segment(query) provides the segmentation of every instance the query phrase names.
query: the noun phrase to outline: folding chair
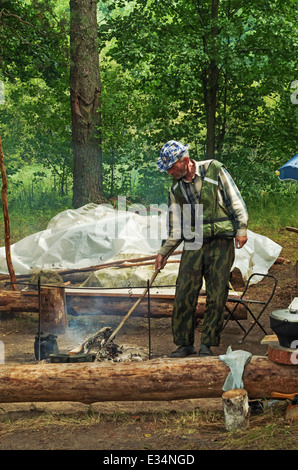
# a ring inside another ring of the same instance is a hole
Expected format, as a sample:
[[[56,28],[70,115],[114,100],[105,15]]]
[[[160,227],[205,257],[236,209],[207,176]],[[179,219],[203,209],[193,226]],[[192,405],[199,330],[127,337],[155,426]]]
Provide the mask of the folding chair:
[[[235,305],[231,310],[226,303],[225,307],[229,314],[227,319],[223,326],[222,331],[226,327],[227,323],[232,319],[237,323],[244,333],[244,335],[238,343],[242,343],[254,327],[257,324],[266,336],[267,333],[259,321],[265,310],[271,301],[275,292],[277,284],[277,279],[272,275],[268,274],[264,274],[254,273],[249,278],[246,284],[245,288],[243,292],[239,298],[228,298],[227,303],[234,303]],[[273,279],[272,280],[272,289],[267,297],[267,300],[259,300],[247,299],[245,296],[250,285],[251,279],[255,276],[259,276]],[[241,324],[235,316],[235,312],[239,305],[243,306],[251,316],[253,318],[253,322],[251,326],[246,330]],[[253,306],[260,306],[261,308],[258,312],[253,313],[252,310]]]

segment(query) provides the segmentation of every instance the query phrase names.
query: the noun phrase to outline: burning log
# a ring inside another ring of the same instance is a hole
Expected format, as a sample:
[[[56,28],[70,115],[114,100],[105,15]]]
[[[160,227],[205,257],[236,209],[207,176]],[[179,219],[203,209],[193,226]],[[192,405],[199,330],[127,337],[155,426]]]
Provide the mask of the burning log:
[[[87,354],[91,349],[96,341],[99,339],[102,341],[106,341],[111,335],[113,331],[112,328],[108,327],[104,327],[88,338],[70,351],[68,353],[69,355],[80,354],[80,353]],[[100,349],[100,345],[99,343],[99,347]]]
[[[223,392],[222,388],[230,371],[227,365],[220,361],[218,357],[209,357],[203,358],[194,357],[182,359],[162,359],[129,363],[114,363],[106,362],[67,364],[47,364],[41,363],[33,365],[0,365],[0,375],[1,403],[73,401],[87,403],[110,401],[154,401],[205,398],[220,398]],[[271,398],[273,392],[278,391],[284,393],[296,393],[298,389],[298,375],[296,366],[277,364],[262,356],[253,356],[250,362],[245,368],[243,375],[244,386],[250,399],[263,398]]]

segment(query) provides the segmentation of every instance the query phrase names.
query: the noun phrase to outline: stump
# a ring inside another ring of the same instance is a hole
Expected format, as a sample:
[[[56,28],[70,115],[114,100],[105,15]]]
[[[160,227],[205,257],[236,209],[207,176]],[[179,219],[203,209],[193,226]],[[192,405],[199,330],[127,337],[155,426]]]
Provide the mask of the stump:
[[[249,418],[250,412],[248,402],[248,397],[246,389],[232,389],[234,390],[229,390],[223,393],[222,398],[223,407],[225,419],[225,426],[228,431],[240,429],[247,429],[249,426]]]
[[[65,293],[63,288],[59,287],[42,287],[40,297],[40,326],[41,332],[46,333],[66,334],[67,329],[67,321],[66,310]]]

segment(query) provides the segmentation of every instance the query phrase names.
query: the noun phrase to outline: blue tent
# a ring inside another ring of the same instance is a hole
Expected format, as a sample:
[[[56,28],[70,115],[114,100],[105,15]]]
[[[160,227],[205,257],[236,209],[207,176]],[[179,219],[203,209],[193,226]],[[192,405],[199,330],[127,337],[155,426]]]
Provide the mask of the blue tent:
[[[276,173],[280,180],[294,180],[298,181],[298,153],[286,163],[277,170]]]

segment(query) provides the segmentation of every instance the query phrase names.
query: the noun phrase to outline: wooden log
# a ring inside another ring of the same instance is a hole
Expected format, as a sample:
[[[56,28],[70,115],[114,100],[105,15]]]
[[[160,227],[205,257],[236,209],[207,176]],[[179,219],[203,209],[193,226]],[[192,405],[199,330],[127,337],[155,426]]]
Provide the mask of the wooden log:
[[[274,264],[282,264],[286,261],[284,257],[279,257],[275,260]]]
[[[298,352],[297,349],[295,349],[285,348],[279,345],[279,341],[277,340],[276,342],[272,342],[268,344],[268,357],[273,361],[282,364],[297,365],[298,363],[297,356]],[[298,373],[298,368],[297,371]]]
[[[90,314],[115,315],[123,315],[128,311],[132,304],[131,298],[128,294],[118,295],[105,294],[104,292],[98,293],[94,291],[87,294],[80,290],[68,292],[66,288],[65,292],[66,310],[69,315],[86,315]],[[38,291],[13,291],[0,290],[0,312],[39,312]],[[164,295],[162,296],[150,296],[150,310],[152,318],[157,318],[170,317],[172,313],[172,308],[174,295]],[[148,312],[147,299],[143,300],[132,315],[134,316],[147,316]],[[199,319],[204,317],[206,297],[201,296],[198,300],[196,312],[196,315]],[[247,318],[247,312],[245,308],[239,305],[234,315],[239,320]],[[227,305],[230,309],[235,305],[227,303]],[[137,298],[137,295],[133,295],[132,299]],[[225,318],[229,314],[225,312]]]
[[[292,422],[297,420],[298,418],[298,405],[295,405],[289,404],[286,410],[285,420]]]
[[[298,233],[298,228],[287,226],[286,225],[286,230],[296,233]]]
[[[222,401],[224,413],[225,421],[225,428],[229,431],[233,431],[239,429],[247,429],[249,426],[249,421],[250,411],[248,401],[248,395],[246,389],[232,389],[234,390],[229,390],[223,393],[222,397]]]
[[[38,293],[35,291],[13,291],[0,290],[0,311],[7,312],[39,312],[39,306]]]
[[[88,363],[50,364],[40,363],[32,365],[0,365],[0,403],[73,401],[87,403],[110,401],[155,401],[203,398],[221,398],[223,392],[222,388],[230,371],[227,365],[219,360],[218,356],[201,358],[195,357],[180,359],[159,359],[140,362],[124,363],[98,362]],[[270,399],[273,392],[294,393],[298,391],[298,375],[294,367],[277,364],[262,356],[253,356],[245,369],[243,375],[244,386],[250,398],[266,398]]]
[[[42,287],[40,291],[40,331],[45,334],[45,333],[60,334],[65,334],[67,330],[67,316],[66,311],[65,292],[63,288],[59,287]]]

